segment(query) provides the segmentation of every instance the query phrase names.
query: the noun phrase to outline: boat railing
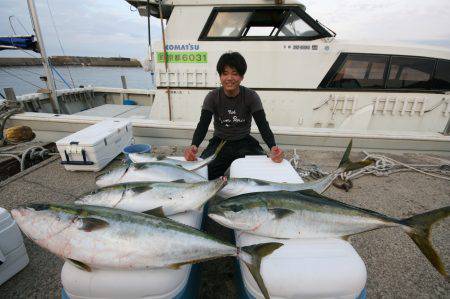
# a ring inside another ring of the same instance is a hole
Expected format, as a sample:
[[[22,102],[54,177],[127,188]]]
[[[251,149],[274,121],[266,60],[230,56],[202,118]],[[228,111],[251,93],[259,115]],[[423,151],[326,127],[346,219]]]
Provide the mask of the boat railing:
[[[72,114],[106,104],[114,104],[121,105],[127,99],[133,99],[136,105],[147,106],[152,106],[156,91],[155,90],[135,89],[130,89],[103,87],[98,87],[88,86],[79,88],[67,89],[61,89],[56,91],[58,102],[61,107],[61,114]],[[27,112],[51,112],[51,108],[49,92],[47,89],[40,90],[40,92],[17,96],[17,100],[21,108]]]

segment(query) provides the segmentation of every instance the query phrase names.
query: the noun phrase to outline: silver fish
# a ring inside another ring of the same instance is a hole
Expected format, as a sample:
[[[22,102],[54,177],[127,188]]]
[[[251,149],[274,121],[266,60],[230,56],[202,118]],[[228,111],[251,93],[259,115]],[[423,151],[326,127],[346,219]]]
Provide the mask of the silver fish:
[[[270,298],[259,271],[261,259],[281,246],[281,243],[267,243],[238,248],[231,244],[222,241],[189,226],[164,218],[138,213],[103,207],[67,204],[31,204],[26,206],[16,208],[10,212],[21,229],[29,238],[42,247],[72,263],[79,268],[88,271],[92,269],[144,269],[167,268],[177,269],[182,265],[194,263],[227,256],[235,256],[242,260],[247,266],[260,287],[265,297]]]
[[[248,178],[230,178],[227,183],[227,185],[217,194],[223,198],[228,198],[247,193],[260,192],[280,191],[282,190],[289,191],[312,190],[318,193],[323,193],[342,172],[359,169],[369,165],[374,162],[371,160],[366,160],[353,162],[349,158],[352,146],[352,141],[351,139],[337,169],[326,176],[320,179],[311,182],[301,183],[280,183]]]
[[[123,183],[146,182],[168,182],[182,180],[188,183],[194,183],[208,180],[196,173],[195,173],[178,166],[164,163],[154,162],[156,163],[150,163],[134,164],[127,166],[118,167],[97,177],[96,184],[100,187],[104,187]]]
[[[179,166],[184,168],[184,169],[192,171],[197,170],[207,165],[215,159],[225,143],[225,141],[222,141],[215,150],[214,154],[207,158],[203,160],[199,161],[189,161],[179,160],[164,156],[154,156],[148,153],[133,153],[129,154],[129,159],[134,163],[148,163],[157,162],[170,164]]]
[[[171,182],[160,182],[140,183],[120,184],[102,188],[75,201],[75,204],[80,204],[102,206],[137,212],[143,212],[161,208],[163,215],[171,215],[187,211],[198,210],[226,184],[226,178],[219,178],[215,180],[195,183]]]
[[[231,178],[227,180],[227,185],[218,192],[219,196],[225,199],[243,194],[258,192],[283,191],[313,190],[318,193],[323,193],[331,184],[335,178],[339,176],[340,172],[336,171],[318,180],[312,182],[300,183],[280,183],[248,178]]]
[[[386,227],[399,226],[408,234],[431,263],[441,274],[447,277],[445,268],[430,241],[430,231],[433,223],[450,215],[450,206],[420,214],[406,219],[397,219],[369,210],[345,204],[321,195],[311,190],[306,191],[294,192],[283,191],[253,193],[241,195],[210,205],[208,216],[224,226],[258,235],[276,238],[319,238],[340,237],[345,238],[349,236],[368,231]]]

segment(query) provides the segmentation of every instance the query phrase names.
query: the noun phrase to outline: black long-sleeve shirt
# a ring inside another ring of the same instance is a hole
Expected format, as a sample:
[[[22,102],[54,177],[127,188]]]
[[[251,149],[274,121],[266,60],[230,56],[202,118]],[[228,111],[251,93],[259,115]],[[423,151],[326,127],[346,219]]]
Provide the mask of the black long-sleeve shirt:
[[[271,130],[268,122],[266,119],[265,113],[263,109],[255,111],[252,115],[264,141],[270,149],[277,144],[275,142],[274,136]],[[200,119],[193,136],[192,145],[199,146],[204,139],[206,135],[209,125],[212,119],[213,113],[208,110],[202,109]]]

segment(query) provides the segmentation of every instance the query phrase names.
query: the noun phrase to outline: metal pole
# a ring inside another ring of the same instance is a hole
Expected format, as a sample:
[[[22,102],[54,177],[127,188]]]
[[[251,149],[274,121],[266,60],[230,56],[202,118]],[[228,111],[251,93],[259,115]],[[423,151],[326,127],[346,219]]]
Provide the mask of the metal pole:
[[[152,47],[151,34],[151,22],[150,9],[150,5],[149,1],[151,0],[147,0],[146,6],[147,14],[147,19],[148,39],[148,52],[150,63],[150,68],[152,85],[154,88],[155,83],[154,78],[153,55]]]
[[[167,54],[166,45],[165,33],[163,20],[162,3],[163,0],[159,0],[159,12],[161,25],[162,37],[163,47],[164,59],[165,69],[167,74],[168,74],[167,78],[168,78],[167,86],[167,90],[166,90],[168,98],[169,119],[169,121],[172,121],[172,109],[171,104],[170,83],[170,76],[168,68]]]
[[[54,113],[60,113],[60,109],[57,97],[56,91],[56,87],[54,79],[46,53],[44,44],[39,23],[37,12],[33,0],[27,0],[29,10],[31,18],[34,31],[35,32],[42,61],[47,78],[46,82],[47,86],[50,91],[50,102]]]
[[[122,84],[122,88],[124,89],[127,89],[127,85],[126,78],[123,74],[121,77]],[[122,99],[123,101],[127,99],[128,99],[128,95],[127,93],[123,93],[122,91]]]

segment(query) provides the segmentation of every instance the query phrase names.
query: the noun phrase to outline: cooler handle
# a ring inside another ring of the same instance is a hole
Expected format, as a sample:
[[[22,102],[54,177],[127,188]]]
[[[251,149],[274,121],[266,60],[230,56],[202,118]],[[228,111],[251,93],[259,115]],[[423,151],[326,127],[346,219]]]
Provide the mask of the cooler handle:
[[[66,160],[67,161],[61,161],[61,164],[64,165],[92,165],[95,163],[91,161],[87,161],[86,153],[84,149],[82,149],[81,152],[83,159],[83,161],[70,161],[70,159],[68,154],[65,149],[64,152]]]

